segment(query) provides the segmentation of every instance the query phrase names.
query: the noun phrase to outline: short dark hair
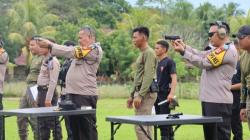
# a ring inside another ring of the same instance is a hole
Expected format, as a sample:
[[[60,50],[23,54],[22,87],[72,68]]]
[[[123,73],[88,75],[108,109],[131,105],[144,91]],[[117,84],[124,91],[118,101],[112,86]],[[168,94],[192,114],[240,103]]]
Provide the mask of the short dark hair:
[[[210,26],[210,27],[215,25],[216,26],[220,27],[225,29],[228,35],[230,32],[230,27],[226,22],[222,21],[217,21],[209,24]]]
[[[166,49],[166,51],[168,51],[169,45],[169,43],[165,40],[160,40],[155,43],[161,45],[161,47],[162,47]]]
[[[132,30],[132,34],[136,32],[142,33],[143,34],[148,38],[149,38],[150,32],[148,28],[148,27],[143,26],[139,26],[137,27]]]

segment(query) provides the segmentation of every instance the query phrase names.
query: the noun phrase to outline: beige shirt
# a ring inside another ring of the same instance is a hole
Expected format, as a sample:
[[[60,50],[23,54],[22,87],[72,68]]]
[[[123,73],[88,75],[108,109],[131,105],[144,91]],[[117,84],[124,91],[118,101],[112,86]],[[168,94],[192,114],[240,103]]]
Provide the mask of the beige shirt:
[[[53,56],[51,60],[48,60],[52,57],[47,56],[43,61],[41,67],[37,82],[38,86],[48,86],[48,90],[46,96],[46,100],[51,101],[57,85],[57,82],[60,68],[60,64],[57,58]]]
[[[205,102],[218,103],[225,103],[232,104],[233,102],[233,96],[230,89],[231,89],[231,80],[235,72],[237,61],[238,56],[237,51],[234,45],[230,44],[228,47],[221,65],[217,67],[214,67],[208,59],[207,56],[208,55],[212,52],[212,50],[206,51],[199,51],[190,47],[187,46],[183,57],[189,62],[202,69],[201,81],[200,82],[200,93],[199,97],[201,101]]]
[[[73,58],[73,60],[67,73],[66,78],[66,82],[65,93],[68,94],[72,94],[87,95],[96,96],[97,94],[97,86],[96,75],[99,65],[101,61],[102,55],[103,54],[102,49],[99,44],[100,43],[94,43],[97,47],[91,51],[88,55],[81,59],[76,59],[74,55],[75,51],[73,47],[67,47],[55,44],[52,47],[51,55],[62,56],[63,56],[67,58]]]
[[[7,66],[8,60],[8,56],[7,52],[2,52],[4,53],[0,54],[0,94],[3,94],[3,86],[5,74]]]

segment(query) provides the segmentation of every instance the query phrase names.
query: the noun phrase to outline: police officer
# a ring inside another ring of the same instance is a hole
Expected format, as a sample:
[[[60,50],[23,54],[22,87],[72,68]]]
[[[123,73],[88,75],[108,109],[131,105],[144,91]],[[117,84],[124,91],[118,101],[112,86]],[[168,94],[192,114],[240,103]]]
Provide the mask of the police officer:
[[[7,65],[8,61],[9,57],[8,59],[8,55],[7,53],[3,47],[4,47],[4,43],[1,37],[0,38],[0,110],[3,110],[2,97],[3,99],[3,86],[5,75]],[[4,138],[3,137],[3,133],[2,135],[3,129],[3,119],[4,118],[0,117],[0,139]]]
[[[133,89],[129,98],[127,101],[127,106],[128,108],[132,108],[134,103],[135,110],[135,114],[138,115],[150,115],[152,112],[152,108],[155,102],[157,97],[157,93],[155,92],[151,92],[150,90],[150,86],[154,78],[156,78],[156,71],[157,59],[153,49],[148,45],[149,34],[149,30],[148,28],[143,26],[140,26],[134,29],[133,28],[132,36],[132,40],[136,48],[140,49],[140,54],[137,59],[136,62],[136,71],[134,80]],[[148,135],[145,135],[142,129],[137,125],[136,124],[135,129],[137,137],[138,140],[144,140],[148,139],[148,136],[151,137],[152,133],[151,131],[152,131],[150,126],[142,126]]]
[[[38,77],[37,82],[38,88],[38,92],[37,103],[38,107],[45,107],[56,106],[58,97],[56,90],[57,82],[60,68],[60,64],[56,57],[53,57],[50,53],[50,48],[39,48],[39,55],[41,55],[45,57],[43,60]],[[40,117],[38,118],[39,136],[39,140],[49,140],[50,136],[50,130],[53,130],[53,134],[54,140],[60,140],[62,139],[62,135],[61,128],[58,117]]]
[[[240,58],[241,74],[241,85],[242,83],[241,90],[242,91],[241,98],[241,108],[240,115],[242,120],[247,120],[249,128],[250,128],[250,88],[250,26],[248,25],[246,25],[241,27],[236,35],[233,35],[238,38],[239,42],[239,46],[243,51]]]
[[[26,91],[22,98],[20,99],[20,103],[19,108],[28,108],[37,107],[36,100],[37,99],[34,99],[31,93],[30,87],[31,87],[37,84],[37,80],[41,66],[44,56],[40,56],[38,55],[39,51],[39,47],[35,38],[39,36],[33,36],[29,42],[29,48],[33,56],[32,57],[31,63],[29,69],[29,73],[26,79],[27,87]],[[30,118],[25,117],[18,117],[17,119],[19,135],[20,140],[27,140],[28,122],[31,122],[31,126],[34,133],[34,140],[36,140],[38,135],[36,131],[37,123],[36,118],[31,118],[28,120]]]
[[[40,41],[41,47],[50,47],[52,55],[61,56],[68,58],[73,58],[73,60],[66,76],[66,84],[65,93],[70,96],[71,99],[78,109],[82,106],[90,106],[95,109],[97,104],[98,95],[97,94],[97,86],[96,75],[102,56],[102,49],[99,43],[96,43],[95,36],[95,30],[88,26],[86,26],[79,30],[79,37],[78,41],[80,46],[72,47],[67,47],[56,44],[51,42],[47,40]],[[70,123],[70,127],[72,131],[74,140],[96,140],[98,139],[96,123],[96,114],[91,114],[89,115],[79,115],[69,116]]]
[[[156,42],[155,48],[155,52],[159,60],[157,68],[157,79],[159,87],[159,91],[157,94],[157,99],[154,105],[156,114],[169,114],[170,112],[169,103],[174,99],[175,89],[177,84],[176,65],[175,63],[167,54],[169,46],[168,42],[164,40],[160,40]],[[172,127],[162,126],[160,127],[161,133],[161,139],[164,140],[173,140],[174,138],[173,131]],[[157,104],[165,100],[169,101],[168,102],[164,104],[160,105]]]
[[[231,88],[231,80],[235,71],[238,56],[237,51],[233,44],[225,43],[229,40],[228,37],[230,29],[227,23],[218,21],[210,24],[209,35],[211,45],[216,49],[207,51],[199,51],[190,47],[186,45],[180,40],[175,40],[172,44],[175,50],[181,54],[187,61],[202,69],[202,72],[200,84],[200,93],[199,97],[202,103],[202,114],[205,116],[220,116],[223,118],[223,122],[217,125],[217,129],[213,129],[208,125],[204,125],[204,135],[206,140],[230,140],[231,128],[230,122],[232,110],[233,96],[230,90]]]

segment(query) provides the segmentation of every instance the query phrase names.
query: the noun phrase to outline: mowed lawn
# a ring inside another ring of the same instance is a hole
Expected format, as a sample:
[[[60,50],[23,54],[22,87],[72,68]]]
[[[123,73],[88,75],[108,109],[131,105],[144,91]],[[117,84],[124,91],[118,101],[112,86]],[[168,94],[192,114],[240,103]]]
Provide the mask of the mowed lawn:
[[[127,109],[125,103],[126,103],[126,99],[100,99],[98,103],[97,116],[97,121],[99,137],[99,140],[109,140],[110,138],[110,123],[105,121],[106,116],[116,116],[129,115],[133,115],[133,110],[131,110]],[[179,128],[175,134],[175,140],[203,140],[203,135],[202,126],[196,125],[184,125]],[[180,105],[180,107],[174,112],[182,112],[185,114],[195,114],[199,115],[201,111],[200,104],[201,103],[197,100],[189,100],[181,99],[180,101],[179,99]],[[114,136],[116,140],[136,140],[135,134],[134,131],[134,127],[133,125],[123,124],[117,132],[118,133]],[[18,140],[18,132],[17,128],[16,119],[15,117],[11,117],[6,119],[6,140]],[[4,105],[5,109],[14,109],[18,107],[18,99],[14,99],[6,98],[8,99],[4,99]],[[249,130],[246,123],[243,124],[244,128],[244,140],[250,140],[250,135]],[[64,137],[63,140],[66,140],[66,132],[64,126],[63,127],[63,133]],[[31,131],[30,130],[30,133],[29,140],[33,140]]]

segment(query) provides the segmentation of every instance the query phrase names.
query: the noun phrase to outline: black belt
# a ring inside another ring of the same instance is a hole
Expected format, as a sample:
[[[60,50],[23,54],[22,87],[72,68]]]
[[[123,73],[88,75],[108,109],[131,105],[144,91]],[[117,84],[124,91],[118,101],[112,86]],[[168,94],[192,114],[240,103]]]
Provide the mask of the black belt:
[[[45,86],[38,86],[37,89],[40,90],[44,90],[42,91],[47,90],[48,90],[48,85],[43,85]]]

